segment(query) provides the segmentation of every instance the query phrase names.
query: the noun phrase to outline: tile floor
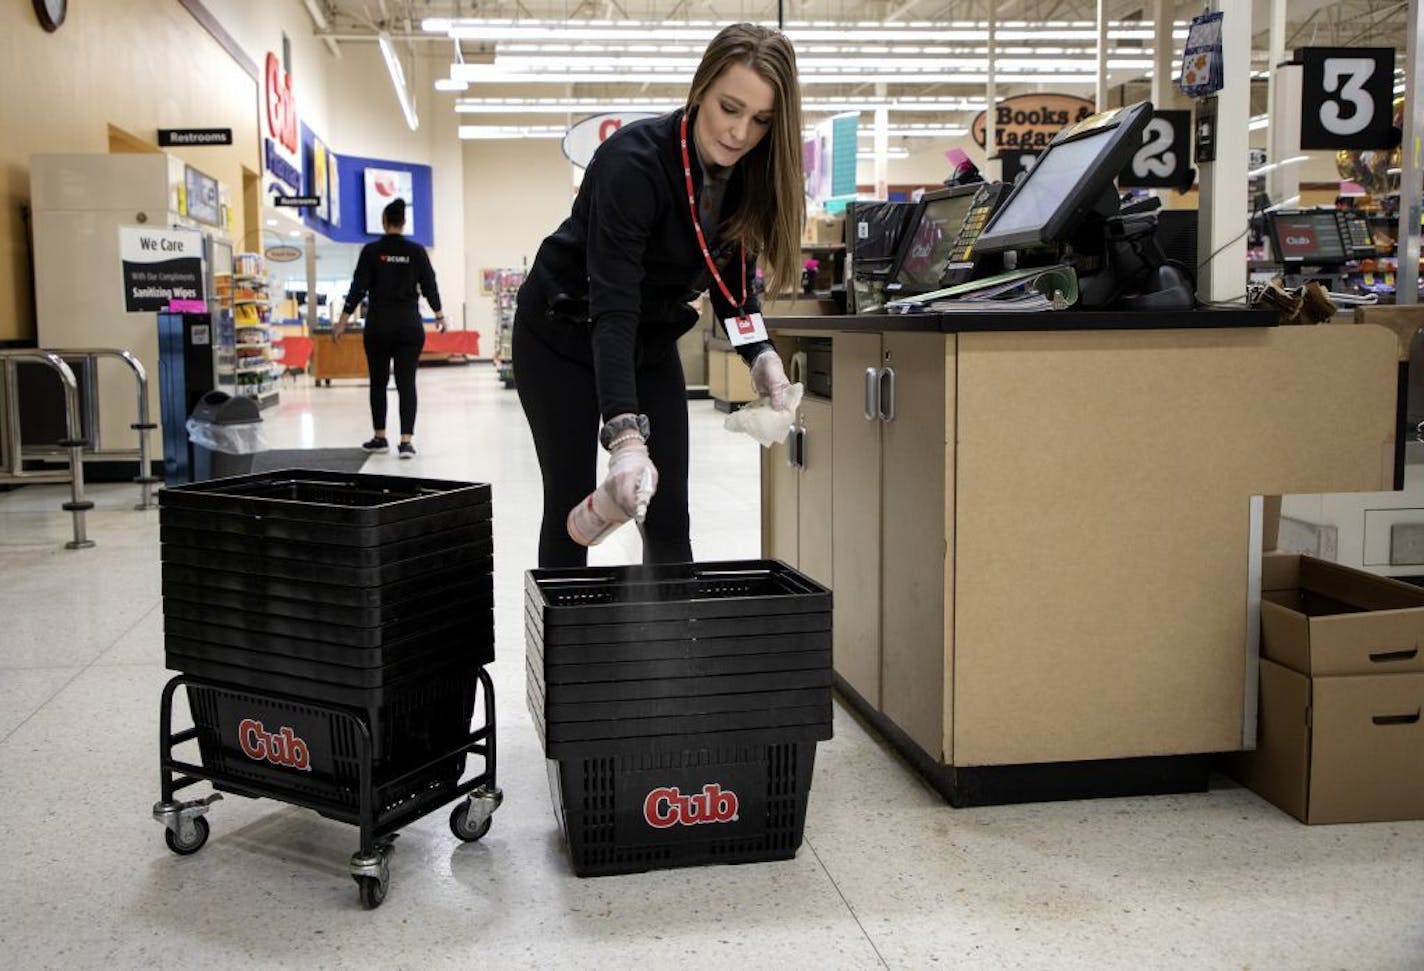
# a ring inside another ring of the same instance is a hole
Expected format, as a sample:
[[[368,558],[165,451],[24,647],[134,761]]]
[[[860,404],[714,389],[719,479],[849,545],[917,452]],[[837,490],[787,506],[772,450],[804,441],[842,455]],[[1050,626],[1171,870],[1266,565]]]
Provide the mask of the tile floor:
[[[819,746],[804,845],[794,861],[593,879],[572,877],[550,806],[544,763],[523,702],[522,573],[534,560],[539,485],[531,444],[514,396],[482,365],[422,370],[418,460],[375,457],[367,470],[490,481],[495,503],[500,782],[507,798],[484,841],[466,846],[451,838],[441,811],[406,829],[396,847],[390,896],[378,912],[361,911],[345,867],[355,830],[279,803],[230,798],[213,808],[211,842],[195,857],[172,856],[148,810],[158,796],[155,745],[158,693],[164,681],[155,512],[135,512],[133,487],[95,486],[90,551],[65,552],[69,523],[57,510],[63,488],[35,486],[0,494],[0,827],[9,840],[7,893],[0,895],[0,959],[9,967],[261,966],[558,967],[1140,967],[1424,968],[1424,822],[1307,828],[1221,777],[1208,794],[955,810],[942,803],[878,738],[838,706],[833,740]],[[726,434],[710,402],[694,402],[693,546],[701,559],[758,555],[757,446]],[[364,385],[349,381],[330,388],[288,384],[267,428],[271,447],[337,447],[366,438]],[[596,551],[596,562],[627,562],[638,554],[633,530]]]

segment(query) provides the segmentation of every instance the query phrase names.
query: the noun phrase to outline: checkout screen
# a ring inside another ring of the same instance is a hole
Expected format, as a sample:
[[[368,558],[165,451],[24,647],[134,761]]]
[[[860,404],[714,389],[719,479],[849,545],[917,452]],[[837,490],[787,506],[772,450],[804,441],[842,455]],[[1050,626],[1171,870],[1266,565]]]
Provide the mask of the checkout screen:
[[[1277,248],[1276,259],[1282,261],[1302,261],[1308,263],[1339,264],[1347,259],[1334,210],[1288,214],[1275,213],[1275,241]]]
[[[927,292],[937,289],[946,265],[950,260],[954,244],[974,199],[973,192],[961,195],[932,201],[925,205],[922,216],[908,245],[896,279],[904,288]]]

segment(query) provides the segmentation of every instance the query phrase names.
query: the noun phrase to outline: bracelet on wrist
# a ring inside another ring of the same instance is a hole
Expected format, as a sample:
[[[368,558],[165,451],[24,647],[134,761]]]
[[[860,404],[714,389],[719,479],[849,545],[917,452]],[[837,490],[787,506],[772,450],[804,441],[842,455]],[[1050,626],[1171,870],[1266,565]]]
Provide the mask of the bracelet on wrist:
[[[609,419],[603,426],[600,432],[599,439],[600,443],[605,450],[610,450],[617,440],[621,440],[625,434],[630,432],[636,434],[646,442],[650,434],[650,424],[646,415],[628,413]]]

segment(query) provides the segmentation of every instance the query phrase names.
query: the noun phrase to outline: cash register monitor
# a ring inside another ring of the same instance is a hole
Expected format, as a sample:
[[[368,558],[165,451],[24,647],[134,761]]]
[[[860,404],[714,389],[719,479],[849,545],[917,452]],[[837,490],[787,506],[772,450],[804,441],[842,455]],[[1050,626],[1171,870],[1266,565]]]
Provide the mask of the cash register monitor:
[[[1269,230],[1273,253],[1277,261],[1322,266],[1336,266],[1344,263],[1349,258],[1335,211],[1326,209],[1314,210],[1278,210],[1270,214]]]
[[[1151,117],[1152,104],[1146,101],[1096,114],[1061,131],[1025,175],[1016,182],[1010,195],[981,233],[974,248],[978,254],[1048,247],[1068,242],[1084,221],[1096,211],[1104,218],[1117,213],[1115,177],[1142,143],[1142,132]],[[1110,200],[1112,212],[1103,211]]]
[[[955,246],[980,186],[973,184],[928,192],[924,195],[903,237],[892,274],[892,279],[901,293],[926,293],[940,288],[943,272],[954,256]]]

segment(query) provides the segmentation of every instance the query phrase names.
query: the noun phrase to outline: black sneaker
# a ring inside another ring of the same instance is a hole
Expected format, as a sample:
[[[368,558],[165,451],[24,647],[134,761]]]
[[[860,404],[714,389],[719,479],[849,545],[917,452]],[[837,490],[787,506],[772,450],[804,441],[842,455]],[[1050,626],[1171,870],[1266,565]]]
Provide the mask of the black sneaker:
[[[387,452],[389,448],[389,440],[383,437],[374,437],[361,445],[362,450],[368,453],[380,453]]]
[[[398,447],[399,458],[403,460],[415,458],[416,450],[411,442],[402,442]]]

